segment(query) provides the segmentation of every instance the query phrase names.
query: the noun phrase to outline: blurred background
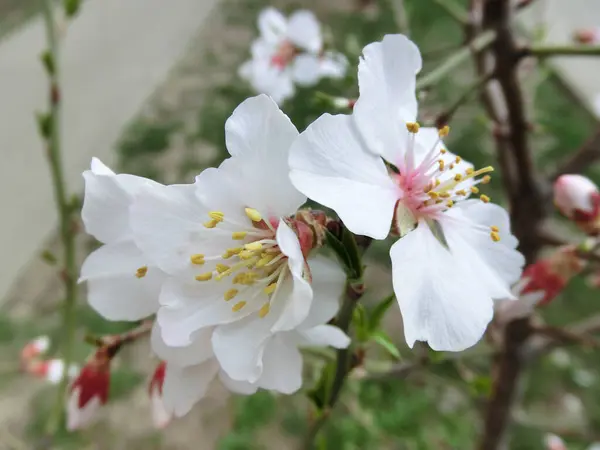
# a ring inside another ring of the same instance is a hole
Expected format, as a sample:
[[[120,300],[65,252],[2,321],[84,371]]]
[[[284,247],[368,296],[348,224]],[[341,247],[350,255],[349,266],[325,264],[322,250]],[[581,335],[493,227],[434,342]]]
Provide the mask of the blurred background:
[[[465,38],[462,28],[432,0],[404,0],[406,19],[391,0],[84,0],[79,17],[61,27],[64,114],[62,128],[64,166],[71,191],[83,188],[81,174],[95,155],[117,171],[133,173],[169,183],[190,181],[205,167],[218,165],[225,156],[224,122],[238,104],[255,93],[236,76],[239,65],[249,57],[249,44],[256,35],[256,17],[261,9],[272,5],[288,13],[300,8],[312,9],[323,24],[327,45],[347,55],[351,65],[345,81],[323,80],[316,88],[302,89],[282,107],[301,131],[328,108],[314,91],[356,98],[356,64],[363,46],[399,29],[405,18],[425,60],[425,74],[459,49]],[[33,449],[40,442],[53,388],[43,381],[23,376],[18,372],[18,354],[27,341],[40,334],[57,335],[61,286],[46,250],[57,249],[56,218],[47,163],[36,128],[35,112],[44,108],[48,85],[38,58],[46,43],[38,0],[0,0],[0,449]],[[162,432],[152,429],[146,379],[153,363],[147,344],[128,349],[116,362],[111,387],[111,401],[98,424],[86,432],[61,436],[49,449],[290,449],[306,429],[308,404],[303,395],[279,399],[269,393],[233,398],[219,385],[191,413]],[[351,383],[325,435],[331,449],[470,449],[480,430],[482,406],[491,386],[489,357],[467,363],[445,362],[408,377]],[[600,440],[600,359],[597,351],[579,348],[558,349],[536,362],[527,375],[522,407],[517,413],[511,450],[542,449],[546,432],[561,434],[575,450]],[[596,132],[600,115],[600,58],[567,57],[541,63],[527,60],[520,75],[526,94],[536,163],[541,173],[549,173]],[[600,30],[600,0],[535,0],[518,15],[524,38],[546,43],[570,45],[580,29]],[[449,148],[477,166],[492,164],[495,157],[491,125],[475,96],[452,118]],[[599,310],[598,292],[588,288],[581,277],[543,312],[547,322],[558,325],[572,322]],[[420,120],[437,117],[475,77],[475,69],[469,60],[422,95]],[[386,242],[371,247],[367,302],[391,294]],[[130,325],[105,322],[87,307],[82,297],[78,311],[81,334],[117,333]],[[394,307],[386,328],[406,360],[416,355],[404,347],[399,314]],[[492,198],[502,204],[501,173],[490,184]],[[81,340],[77,348],[77,360],[83,362],[91,348]],[[92,238],[80,236],[81,249],[94,249]],[[600,168],[589,167],[586,174],[600,183]],[[575,231],[557,221],[560,233],[568,236]],[[392,359],[381,349],[372,350],[382,359]]]

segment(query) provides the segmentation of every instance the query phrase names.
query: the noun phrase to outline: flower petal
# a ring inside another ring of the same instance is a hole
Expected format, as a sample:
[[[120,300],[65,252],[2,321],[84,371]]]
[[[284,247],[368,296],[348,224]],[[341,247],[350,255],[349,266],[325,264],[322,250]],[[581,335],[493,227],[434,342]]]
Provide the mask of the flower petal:
[[[320,325],[309,329],[298,331],[299,337],[298,343],[302,346],[310,346],[325,347],[330,346],[339,349],[348,347],[350,343],[350,339],[342,330],[337,327],[329,325]]]
[[[320,59],[320,72],[322,77],[327,77],[337,79],[344,78],[347,72],[349,64],[345,55],[337,52],[327,51]]]
[[[202,329],[193,334],[192,341],[190,345],[183,347],[176,347],[168,346],[162,338],[162,331],[159,324],[155,322],[152,330],[151,339],[152,348],[155,354],[161,359],[167,362],[167,364],[173,364],[182,367],[196,365],[213,357],[211,340],[213,329],[209,328]]]
[[[299,390],[302,385],[302,369],[303,363],[302,356],[292,339],[286,338],[284,332],[273,336],[268,342],[265,348],[263,360],[264,366],[263,372],[257,383],[261,388],[270,390],[286,394],[291,394]]]
[[[120,320],[129,321],[139,320],[155,313],[158,308],[158,298],[165,275],[158,267],[147,267],[148,261],[131,240],[119,243],[105,245],[96,250],[87,257],[82,267],[80,281],[87,281],[88,294],[87,298],[91,307],[108,320],[116,321]],[[145,267],[146,271],[144,276],[139,279],[136,275],[137,270]]]
[[[349,116],[324,114],[306,129],[293,144],[290,154],[291,180],[298,189],[310,198],[328,207],[333,208],[350,230],[357,234],[365,235],[378,239],[383,239],[389,234],[395,204],[399,196],[399,191],[389,177],[383,161],[377,156],[369,154],[364,148],[354,129]]]
[[[254,384],[244,381],[240,381],[231,379],[227,374],[227,373],[221,370],[219,373],[219,377],[224,386],[230,391],[239,394],[245,395],[249,395],[254,394],[258,389],[258,385]]]
[[[182,368],[173,364],[167,364],[163,388],[163,400],[165,407],[168,412],[173,412],[175,416],[180,417],[186,415],[198,401],[200,401],[205,395],[211,382],[215,377],[219,369],[218,363],[214,359],[210,359],[200,364]]]
[[[287,21],[281,12],[274,8],[268,7],[260,12],[258,19],[258,27],[262,37],[269,42],[278,42],[284,36],[287,29]]]
[[[471,261],[461,259],[454,256],[438,240],[424,222],[420,222],[416,229],[397,241],[391,248],[394,290],[399,303],[403,318],[405,338],[411,348],[417,340],[426,341],[432,349],[439,351],[460,351],[476,344],[484,333],[493,313],[493,302],[477,279],[471,276]]]
[[[291,67],[293,80],[300,86],[306,86],[306,87],[315,85],[319,80],[322,74],[321,69],[321,63],[320,58],[316,55],[305,53],[306,54],[301,54],[295,57]]]
[[[311,11],[305,10],[301,10],[292,14],[289,19],[287,33],[287,38],[298,47],[313,53],[318,53],[322,48],[323,44],[320,25],[316,17]]]
[[[353,110],[353,116],[360,132],[372,151],[380,155],[393,164],[400,155],[398,148],[407,141],[406,122],[415,121],[417,112],[417,103],[415,91],[416,75],[421,70],[422,62],[419,50],[409,39],[402,35],[386,35],[381,42],[371,43],[363,49],[363,58],[359,61],[358,75],[360,94]]]

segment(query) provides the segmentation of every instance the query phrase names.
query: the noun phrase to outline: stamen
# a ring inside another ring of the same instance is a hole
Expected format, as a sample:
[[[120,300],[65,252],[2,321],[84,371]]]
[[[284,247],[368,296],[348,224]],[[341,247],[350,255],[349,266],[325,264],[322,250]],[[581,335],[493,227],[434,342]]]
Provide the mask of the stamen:
[[[224,213],[219,211],[212,211],[208,213],[208,214],[210,218],[218,222],[222,222],[224,218]]]
[[[463,196],[467,195],[466,191],[463,189],[459,190],[454,193],[457,195]]]
[[[465,172],[466,172],[467,175],[473,175],[474,171],[474,169],[472,168],[467,168]]]
[[[449,169],[452,170],[454,169],[455,165],[456,164],[452,163],[449,165]]]
[[[216,227],[218,223],[218,221],[213,219],[213,220],[208,221],[203,223],[204,227],[211,229]]]
[[[429,191],[428,194],[432,199],[435,199],[439,197],[439,194],[437,192],[433,191]]]
[[[440,153],[443,154],[447,153],[447,150],[443,148],[441,150],[440,148]]]
[[[225,301],[229,301],[233,299],[238,293],[239,292],[237,289],[231,288],[233,289],[230,289],[224,293],[224,299]]]
[[[232,235],[232,239],[235,240],[242,240],[246,237],[247,233],[246,231],[239,231],[237,232],[233,232]]]
[[[243,248],[239,247],[235,248],[230,248],[225,251],[222,256],[223,259],[227,259],[233,256],[239,254],[242,250],[243,252]]]
[[[148,268],[147,266],[143,266],[139,268],[138,268],[135,275],[138,278],[142,278],[147,274]]]
[[[267,253],[265,254],[263,253],[264,256],[260,255],[262,256],[256,264],[257,269],[266,265],[272,260],[276,257],[274,256],[276,255]]]
[[[459,172],[459,174],[456,174],[454,178],[454,180],[458,182],[462,180],[462,176]]]
[[[251,208],[245,208],[245,212],[248,218],[254,222],[258,222],[262,221],[262,217],[260,213],[255,209]]]
[[[490,199],[489,197],[485,195],[481,195],[480,198],[484,203],[489,203]]]
[[[494,232],[498,233],[499,231],[499,227],[495,226],[491,226],[490,228],[492,232]]]
[[[261,250],[263,246],[262,245],[260,242],[251,242],[253,243],[249,243],[244,246],[246,250],[254,251]]]
[[[190,258],[191,263],[197,265],[203,265],[205,262],[205,258],[203,254],[192,254]]]
[[[461,160],[462,160],[460,156],[457,155],[455,159],[455,161],[457,164],[461,162]]]
[[[219,274],[221,274],[231,269],[230,268],[230,267],[224,264],[219,263],[216,265],[216,269]]]
[[[479,189],[477,187],[473,186],[470,189],[471,192],[475,194],[479,193]]]
[[[420,125],[416,122],[407,122],[406,126],[408,131],[412,133],[416,133],[419,131],[420,127]]]
[[[277,286],[277,283],[272,283],[265,287],[263,291],[264,291],[264,293],[268,295],[272,294],[275,290]]]
[[[491,181],[491,177],[488,175],[484,176],[481,180],[482,185],[483,184],[487,184]]]
[[[454,204],[455,203],[451,200],[448,200],[446,204],[448,207],[452,207]]]
[[[206,272],[208,273],[201,274],[196,276],[195,279],[198,281],[208,281],[212,279],[212,272]]]
[[[243,250],[243,251],[239,253],[239,258],[243,260],[247,260],[255,256],[255,252],[253,251],[247,250]]]
[[[259,312],[259,316],[260,318],[264,318],[269,313],[270,309],[270,305],[269,303],[265,303],[260,309]]]
[[[491,239],[495,242],[499,242],[500,240],[500,236],[498,232],[492,231],[490,234]]]
[[[441,159],[439,160],[438,161],[439,167],[439,171],[443,171],[444,170],[445,164],[443,160]]]
[[[246,305],[246,301],[241,301],[232,306],[232,310],[233,312],[237,312],[241,310]]]
[[[438,130],[438,133],[439,137],[447,137],[450,131],[450,127],[446,125],[447,126],[445,126]]]
[[[444,198],[449,198],[450,196],[451,195],[447,192],[440,192],[439,195],[439,197]]]

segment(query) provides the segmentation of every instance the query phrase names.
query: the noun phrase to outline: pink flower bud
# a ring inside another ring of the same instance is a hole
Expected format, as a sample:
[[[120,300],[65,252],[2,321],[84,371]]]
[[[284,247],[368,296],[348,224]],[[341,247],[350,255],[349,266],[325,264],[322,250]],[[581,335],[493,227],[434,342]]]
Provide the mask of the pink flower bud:
[[[579,43],[584,44],[596,44],[600,42],[600,28],[587,28],[581,29],[575,31],[573,35],[573,40]]]
[[[40,336],[27,343],[23,348],[21,352],[21,358],[24,363],[26,363],[32,359],[45,353],[49,349],[50,345],[50,340],[48,336]]]
[[[105,347],[99,349],[81,370],[79,374],[70,387],[70,393],[67,405],[67,430],[72,431],[84,428],[91,423],[100,407],[106,403],[108,399],[110,380],[110,361],[109,348]]]
[[[557,208],[567,217],[572,220],[585,232],[592,235],[597,234],[600,229],[600,195],[597,187],[592,181],[585,177],[580,175],[562,175],[556,181],[554,185],[554,201]]]
[[[554,434],[547,434],[544,439],[545,447],[546,450],[567,450],[567,448],[564,443],[562,439],[558,436]]]
[[[26,367],[27,373],[46,380],[52,384],[58,384],[62,379],[65,369],[64,361],[59,359],[49,359],[51,360],[37,361],[31,361]],[[77,375],[78,369],[74,364],[69,367],[68,374],[70,378],[71,378]]]
[[[166,427],[171,422],[171,414],[166,409],[163,400],[163,387],[166,369],[166,362],[161,362],[156,368],[149,384],[149,395],[151,400],[153,421],[155,428],[162,429]]]

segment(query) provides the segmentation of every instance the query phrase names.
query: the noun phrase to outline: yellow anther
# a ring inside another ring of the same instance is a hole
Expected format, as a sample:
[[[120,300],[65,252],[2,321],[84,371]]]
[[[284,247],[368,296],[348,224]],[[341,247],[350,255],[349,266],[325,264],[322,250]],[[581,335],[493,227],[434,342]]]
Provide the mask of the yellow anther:
[[[219,264],[216,265],[216,269],[219,274],[222,274],[230,270],[230,267],[224,264],[219,263]]]
[[[444,137],[448,135],[450,131],[450,127],[446,125],[438,130],[438,134],[440,137]]]
[[[462,160],[460,156],[456,156],[455,161],[457,164],[461,162],[461,160]]]
[[[455,192],[456,195],[460,195],[464,196],[466,195],[466,191],[463,189],[459,190]]]
[[[271,304],[267,303],[260,308],[259,313],[259,317],[262,318],[263,318],[269,313],[270,309],[270,305]]]
[[[408,131],[412,133],[416,133],[419,131],[420,127],[420,125],[416,122],[407,122],[406,127]]]
[[[212,279],[212,272],[206,272],[206,273],[198,275],[194,278],[198,281],[208,281]]]
[[[441,159],[439,161],[438,159],[439,169],[441,171],[443,171],[445,166],[445,162]]]
[[[447,152],[447,150],[443,148],[441,150],[440,148],[440,153],[442,154],[446,154]]]
[[[239,231],[237,232],[233,232],[232,235],[232,239],[235,240],[242,240],[246,237],[247,233],[246,231]]]
[[[266,255],[262,256],[256,264],[257,269],[258,268],[263,267],[266,265],[275,258],[275,255],[273,254],[264,254]]]
[[[458,182],[462,180],[462,176],[461,174],[457,174],[454,176],[454,180]]]
[[[440,185],[441,183],[442,182],[438,179],[435,180],[435,185],[436,187]]]
[[[449,198],[450,196],[451,195],[447,192],[441,192],[440,194],[439,192],[439,197],[444,198]]]
[[[470,191],[475,194],[479,193],[479,189],[476,187],[474,186],[470,188]]]
[[[440,204],[443,203],[443,200],[439,199],[435,201],[436,204]]]
[[[205,263],[204,256],[203,254],[192,254],[190,258],[191,263],[197,265],[202,265]]]
[[[484,184],[488,184],[491,180],[491,176],[487,175],[485,176],[481,179],[481,183]]]
[[[246,301],[241,301],[232,306],[232,310],[233,312],[237,312],[241,310],[246,305]]]
[[[148,271],[148,267],[147,266],[143,266],[139,268],[138,268],[135,275],[138,278],[142,278],[146,275]]]
[[[211,229],[216,227],[219,221],[213,219],[213,220],[208,221],[203,223],[204,227]]]
[[[229,301],[233,299],[238,293],[239,292],[237,289],[231,288],[233,289],[230,289],[224,293],[224,299],[225,301]]]
[[[240,253],[243,249],[244,248],[239,247],[237,248],[230,248],[225,251],[222,255],[223,260],[224,259],[227,259],[231,257]]]
[[[247,260],[255,256],[255,253],[252,251],[248,250],[244,250],[239,253],[239,258],[243,260]]]
[[[448,200],[446,204],[448,207],[452,207],[454,204],[455,203],[451,200]]]
[[[500,236],[498,232],[492,231],[490,234],[491,239],[495,242],[499,242],[500,240]]]
[[[489,197],[485,195],[481,195],[480,198],[484,203],[489,203],[490,199]]]
[[[454,169],[455,165],[456,164],[452,163],[449,165],[449,169],[452,170]]]
[[[277,286],[277,283],[272,283],[267,286],[263,290],[265,294],[269,295],[274,292]]]
[[[474,171],[474,169],[472,168],[467,168],[465,172],[466,172],[467,175],[473,175]]]
[[[251,208],[245,208],[245,212],[248,218],[254,222],[258,222],[262,221],[262,217],[260,213],[255,209]]]
[[[212,211],[208,213],[208,214],[210,218],[218,222],[222,222],[224,218],[224,213],[219,211]]]
[[[494,232],[498,233],[499,231],[499,227],[495,226],[491,226],[490,228],[492,232]]]
[[[244,246],[246,250],[254,251],[261,250],[263,246],[262,245],[260,242],[251,242],[253,243],[249,243]]]
[[[428,194],[432,199],[435,199],[439,197],[439,194],[437,192],[433,191],[429,191]]]

